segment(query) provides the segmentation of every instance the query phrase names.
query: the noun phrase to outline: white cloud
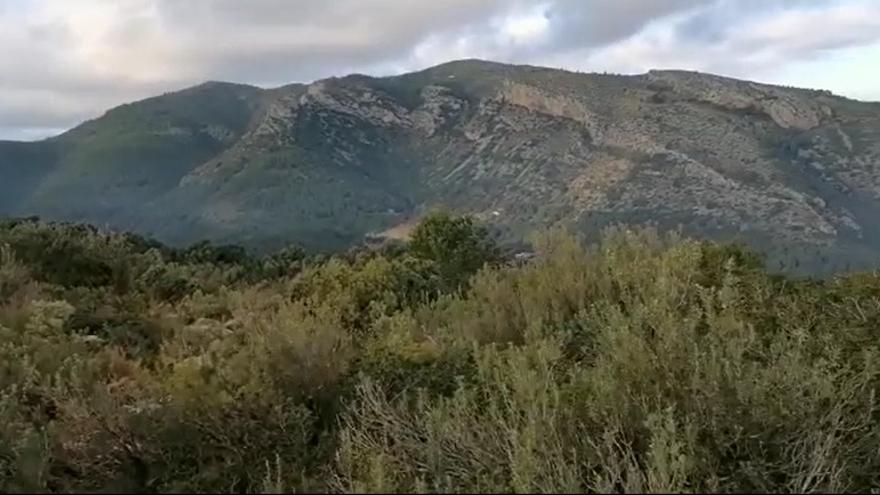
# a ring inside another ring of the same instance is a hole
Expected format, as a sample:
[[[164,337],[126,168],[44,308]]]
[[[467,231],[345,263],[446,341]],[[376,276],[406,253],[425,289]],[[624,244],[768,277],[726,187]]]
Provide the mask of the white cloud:
[[[795,85],[813,88],[830,89],[837,93],[864,100],[880,101],[880,63],[870,63],[870,61],[880,61],[880,41],[869,45],[837,49],[824,57],[816,57],[787,64],[766,77],[766,82],[788,85]]]
[[[0,136],[36,135],[72,125],[117,104],[210,79],[230,80],[268,86],[359,71],[385,74],[419,68],[457,58],[483,58],[592,71],[642,72],[651,68],[695,69],[749,78],[809,85],[821,82],[831,89],[880,99],[868,81],[857,87],[853,84],[855,61],[839,76],[809,77],[809,71],[833,66],[841,56],[876,65],[876,53],[859,49],[880,42],[880,0],[438,0],[431,2],[416,0],[0,0],[0,45],[5,47],[0,61]]]
[[[698,70],[742,78],[773,81],[781,80],[777,75],[794,65],[814,61],[813,68],[834,64],[842,49],[864,47],[880,40],[880,2],[857,1],[832,3],[800,2],[799,8],[776,7],[765,11],[745,9],[745,4],[728,1],[652,21],[638,33],[624,40],[596,49],[581,52],[579,68],[627,73],[639,73],[658,68]],[[838,81],[833,77],[826,79],[827,89],[838,90],[847,86],[842,76]],[[566,59],[579,59],[569,52],[555,60],[555,64],[565,64]],[[867,66],[873,63],[866,53],[860,63]],[[799,84],[795,80],[794,85],[808,85],[809,77]],[[880,86],[874,96],[880,98]]]
[[[541,5],[526,12],[520,13],[514,13],[501,20],[499,32],[508,42],[516,44],[539,43],[543,42],[549,34],[551,23],[547,13],[548,9],[548,5]]]

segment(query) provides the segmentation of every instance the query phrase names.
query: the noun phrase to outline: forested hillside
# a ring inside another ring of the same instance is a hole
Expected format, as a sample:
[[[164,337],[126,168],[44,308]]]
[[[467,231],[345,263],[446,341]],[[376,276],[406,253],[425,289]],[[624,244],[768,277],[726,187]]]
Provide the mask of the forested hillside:
[[[601,237],[582,240],[561,230],[549,230],[533,238],[534,258],[523,262],[496,248],[475,222],[438,213],[416,226],[410,243],[358,249],[335,256],[307,256],[293,247],[259,259],[240,248],[205,244],[175,250],[133,235],[105,233],[89,227],[18,220],[0,224],[0,492],[77,491],[165,492],[396,491],[560,492],[679,491],[870,491],[880,487],[880,414],[875,393],[880,382],[880,276],[871,272],[815,281],[767,275],[759,257],[741,247],[688,240],[646,229],[607,228]]]
[[[592,236],[611,224],[655,222],[662,231],[682,228],[690,236],[727,242],[743,242],[766,253],[772,270],[815,275],[880,267],[880,231],[875,220],[880,213],[880,104],[850,100],[821,91],[767,85],[695,72],[653,71],[639,75],[590,74],[465,59],[394,77],[345,76],[269,89],[215,82],[124,105],[57,137],[34,143],[0,142],[0,214],[92,223],[154,237],[169,245],[183,246],[201,239],[243,245],[266,252],[297,241],[311,252],[332,252],[417,221],[434,207],[449,207],[494,224],[507,242],[517,242],[536,229],[560,226]]]

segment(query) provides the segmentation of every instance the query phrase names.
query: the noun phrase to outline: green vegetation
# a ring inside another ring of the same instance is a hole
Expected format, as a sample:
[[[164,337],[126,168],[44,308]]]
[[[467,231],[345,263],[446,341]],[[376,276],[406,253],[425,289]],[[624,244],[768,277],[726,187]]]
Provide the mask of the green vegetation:
[[[92,221],[102,224],[133,226],[142,215],[139,211],[159,196],[177,187],[181,178],[228,148],[245,132],[256,109],[261,92],[260,88],[222,83],[208,83],[203,85],[114,108],[99,118],[85,123],[57,137],[34,143],[0,143],[0,172],[5,181],[0,186],[0,210],[5,214],[35,214],[62,220]]]
[[[443,211],[427,216],[413,231],[409,247],[414,256],[433,262],[446,283],[446,289],[452,289],[466,284],[467,280],[486,263],[499,260],[498,248],[488,239],[488,233],[482,228],[475,226],[470,217],[454,217]]]
[[[223,492],[344,491],[616,492],[627,491],[867,491],[880,488],[880,412],[875,393],[880,383],[880,275],[867,273],[825,280],[794,280],[766,274],[759,258],[741,247],[691,241],[649,230],[607,229],[596,245],[587,245],[563,231],[544,232],[532,242],[537,256],[527,264],[506,262],[472,221],[436,213],[416,228],[411,245],[313,258],[294,248],[261,259],[233,246],[197,245],[185,250],[171,249],[133,235],[106,234],[89,227],[16,220],[0,224],[0,492],[45,491]]]
[[[880,267],[880,201],[880,106],[816,92],[761,84],[687,71],[659,71],[633,76],[591,74],[470,59],[455,61],[407,74],[384,77],[353,75],[269,89],[215,82],[123,105],[56,137],[37,142],[0,142],[0,217],[38,216],[48,220],[90,223],[148,236],[178,248],[205,239],[267,253],[294,241],[311,253],[344,251],[383,232],[403,230],[425,211],[444,206],[491,221],[504,245],[519,243],[532,231],[561,224],[595,238],[606,225],[655,222],[659,227],[721,242],[740,241],[766,254],[769,268],[791,274],[819,276]]]

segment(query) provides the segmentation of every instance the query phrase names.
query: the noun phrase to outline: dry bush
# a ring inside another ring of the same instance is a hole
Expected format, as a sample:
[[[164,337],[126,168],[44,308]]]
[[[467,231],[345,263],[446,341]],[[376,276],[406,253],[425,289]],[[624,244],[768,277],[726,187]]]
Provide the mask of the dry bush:
[[[867,273],[825,280],[798,280],[766,275],[756,255],[739,247],[696,242],[648,229],[611,228],[592,247],[559,229],[535,238],[536,258],[520,266],[467,263],[467,274],[402,249],[304,261],[297,255],[258,263],[232,247],[181,253],[88,229],[27,223],[1,227],[0,283],[0,491],[267,492],[313,491],[426,492],[819,492],[872,491],[880,486],[880,417],[875,397],[880,375],[880,275]],[[469,259],[454,246],[439,243],[447,252]]]

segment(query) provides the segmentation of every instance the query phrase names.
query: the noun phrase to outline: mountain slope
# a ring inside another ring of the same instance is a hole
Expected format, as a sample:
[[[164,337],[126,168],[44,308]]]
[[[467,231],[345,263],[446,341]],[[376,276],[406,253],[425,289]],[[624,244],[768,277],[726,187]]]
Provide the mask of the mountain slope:
[[[123,227],[131,226],[145,203],[175,188],[180,180],[194,168],[231,145],[244,133],[254,114],[261,91],[257,88],[221,83],[209,84],[119,107],[58,137],[39,143],[20,143],[34,158],[21,153],[0,155],[0,162],[6,179],[6,169],[26,171],[10,177],[6,187],[19,192],[17,205],[5,205],[12,213],[34,213],[53,218],[104,222]]]
[[[47,142],[39,143],[31,143],[0,141],[0,197],[0,212],[11,212],[17,210],[22,203],[26,201],[46,176],[56,165],[58,158],[57,147]]]
[[[151,234],[165,241],[184,243],[204,237],[269,249],[290,239],[321,250],[354,244],[368,234],[406,224],[428,207],[444,205],[475,214],[498,225],[513,240],[539,227],[564,222],[590,233],[611,222],[656,222],[671,229],[681,225],[686,233],[748,242],[768,252],[772,260],[800,270],[818,271],[873,266],[880,260],[880,231],[873,220],[880,212],[880,105],[843,99],[826,92],[777,87],[692,72],[656,71],[637,76],[596,75],[466,60],[396,77],[378,78],[357,75],[268,90],[215,83],[123,107],[55,139],[37,145],[39,158],[7,158],[11,144],[0,145],[0,173],[19,169],[15,195],[0,205],[7,212],[103,222]],[[10,159],[25,163],[13,169]]]

